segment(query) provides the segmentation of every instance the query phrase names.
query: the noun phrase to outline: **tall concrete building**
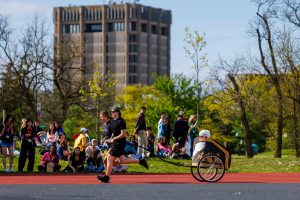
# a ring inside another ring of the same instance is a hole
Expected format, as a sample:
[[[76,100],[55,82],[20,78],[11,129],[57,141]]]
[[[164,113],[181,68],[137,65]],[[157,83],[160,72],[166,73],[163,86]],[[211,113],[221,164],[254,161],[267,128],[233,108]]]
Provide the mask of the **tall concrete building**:
[[[101,75],[109,72],[115,75],[118,82],[116,90],[119,91],[125,86],[139,83],[149,85],[154,83],[152,76],[153,73],[170,76],[170,37],[171,11],[142,5],[135,3],[125,3],[119,4],[113,3],[106,5],[58,7],[54,8],[55,42],[57,47],[67,40],[72,40],[77,42],[80,48],[84,53],[79,62],[83,69],[79,74],[86,80],[90,80],[96,71],[100,71]],[[91,63],[97,63],[98,69]],[[59,55],[59,50],[55,52]]]

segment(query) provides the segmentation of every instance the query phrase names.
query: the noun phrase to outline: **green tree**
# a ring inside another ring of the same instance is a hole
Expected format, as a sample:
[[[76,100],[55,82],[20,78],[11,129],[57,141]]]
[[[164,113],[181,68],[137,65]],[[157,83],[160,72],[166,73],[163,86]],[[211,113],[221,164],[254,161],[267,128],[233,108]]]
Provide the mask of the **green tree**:
[[[135,120],[140,110],[140,107],[144,106],[147,108],[146,115],[146,120],[147,126],[151,127],[155,130],[157,130],[157,124],[160,117],[160,113],[172,114],[178,111],[179,107],[174,106],[171,100],[162,92],[158,90],[153,86],[144,86],[139,84],[132,86],[127,86],[124,91],[124,95],[117,96],[116,103],[122,107],[122,115],[126,121],[127,125],[127,129],[129,130],[129,133],[133,133],[134,128],[135,124]]]
[[[165,94],[168,99],[170,99],[174,107],[178,108],[185,111],[186,116],[196,113],[198,105],[201,110],[201,100],[200,102],[197,96],[198,84],[194,82],[193,82],[192,78],[188,78],[187,76],[181,74],[177,74],[169,78],[166,76],[155,76],[155,80],[154,87]],[[172,116],[176,116],[180,110],[179,111],[178,109],[176,113],[172,113]],[[201,115],[199,118],[201,119]]]
[[[192,32],[194,33],[189,32],[189,28],[185,28],[185,37],[184,41],[188,44],[184,47],[186,54],[192,61],[193,65],[192,67],[195,71],[195,75],[194,80],[195,78],[195,86],[198,102],[200,102],[201,91],[201,87],[200,78],[199,79],[200,72],[204,67],[208,66],[207,59],[207,54],[202,52],[204,49],[207,43],[204,39],[205,37],[205,33],[204,35],[200,35],[197,31]],[[197,119],[199,119],[199,103],[196,104],[197,115]]]
[[[88,85],[84,87],[82,87],[80,91],[81,97],[82,102],[84,103],[83,107],[87,111],[93,113],[97,112],[96,113],[96,121],[95,119],[96,125],[95,130],[97,134],[97,138],[99,141],[99,111],[101,110],[105,110],[110,106],[113,99],[115,95],[115,87],[117,82],[116,81],[113,77],[112,75],[106,74],[108,75],[103,75],[98,71],[96,71],[93,76],[93,80],[88,81]],[[95,63],[95,69],[99,69],[99,68]]]

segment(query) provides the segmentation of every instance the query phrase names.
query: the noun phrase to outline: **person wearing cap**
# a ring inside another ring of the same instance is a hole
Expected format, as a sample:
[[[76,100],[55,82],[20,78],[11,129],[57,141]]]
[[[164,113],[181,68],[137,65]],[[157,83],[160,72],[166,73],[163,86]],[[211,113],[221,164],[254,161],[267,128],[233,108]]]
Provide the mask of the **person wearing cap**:
[[[117,163],[119,164],[123,164],[138,163],[148,169],[148,165],[145,159],[137,160],[136,158],[130,157],[126,157],[124,156],[125,152],[126,140],[126,124],[125,120],[121,117],[121,113],[119,107],[115,107],[111,109],[112,117],[110,121],[110,127],[112,135],[110,139],[106,140],[106,142],[111,144],[111,146],[106,157],[104,161],[104,165],[106,170],[106,174],[103,176],[98,175],[97,178],[100,182],[109,183],[110,177],[109,177],[111,173],[113,165]]]
[[[195,145],[194,152],[193,150],[192,162],[198,162],[199,160],[199,156],[201,156],[202,151],[205,149],[206,143],[205,141],[212,136],[211,135],[211,134],[209,130],[201,130],[199,133],[199,142]]]
[[[86,139],[86,134],[88,130],[89,129],[87,129],[83,127],[82,129],[81,127],[80,134],[75,140],[74,145],[74,150],[77,147],[79,147],[80,151],[81,154],[84,155],[85,155],[85,149],[88,145],[87,138]]]
[[[146,107],[141,107],[140,112],[137,117],[136,119],[134,135],[135,134],[139,135],[138,136],[138,146],[137,153],[143,157],[146,157],[146,153],[147,153],[146,149],[148,144],[147,145],[146,130],[146,124],[145,117]]]

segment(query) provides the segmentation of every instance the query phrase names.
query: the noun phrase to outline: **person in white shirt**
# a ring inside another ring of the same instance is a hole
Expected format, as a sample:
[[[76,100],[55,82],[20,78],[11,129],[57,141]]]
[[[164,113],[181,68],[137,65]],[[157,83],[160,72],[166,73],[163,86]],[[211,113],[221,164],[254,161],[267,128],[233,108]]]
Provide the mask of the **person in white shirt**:
[[[199,142],[195,145],[195,149],[194,149],[192,158],[192,162],[195,163],[199,161],[199,157],[204,149],[206,145],[205,139],[211,137],[211,134],[209,130],[201,130],[199,133]]]

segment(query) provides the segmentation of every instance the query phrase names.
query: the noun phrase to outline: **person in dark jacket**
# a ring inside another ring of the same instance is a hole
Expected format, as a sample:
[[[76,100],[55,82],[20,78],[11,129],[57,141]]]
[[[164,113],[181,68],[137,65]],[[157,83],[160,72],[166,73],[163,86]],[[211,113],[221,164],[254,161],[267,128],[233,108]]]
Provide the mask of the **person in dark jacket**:
[[[27,170],[29,172],[33,172],[34,165],[35,159],[35,147],[36,145],[35,140],[37,136],[36,133],[35,129],[33,127],[33,122],[30,118],[26,120],[26,127],[22,129],[21,133],[21,137],[22,141],[20,154],[19,158],[18,171],[22,172],[25,165],[27,157],[29,161],[28,163]]]
[[[147,151],[146,152],[147,145],[146,130],[146,126],[145,115],[146,109],[145,107],[141,107],[140,112],[137,117],[136,120],[135,126],[135,130],[134,134],[137,134],[138,136],[138,146],[137,153],[143,157],[143,158],[147,156],[146,155]]]
[[[174,132],[173,134],[175,139],[175,143],[177,143],[179,144],[178,148],[181,149],[183,147],[184,147],[186,140],[187,142],[187,137],[189,129],[189,127],[188,123],[184,118],[182,115],[178,115],[176,122],[175,120],[174,128]]]

